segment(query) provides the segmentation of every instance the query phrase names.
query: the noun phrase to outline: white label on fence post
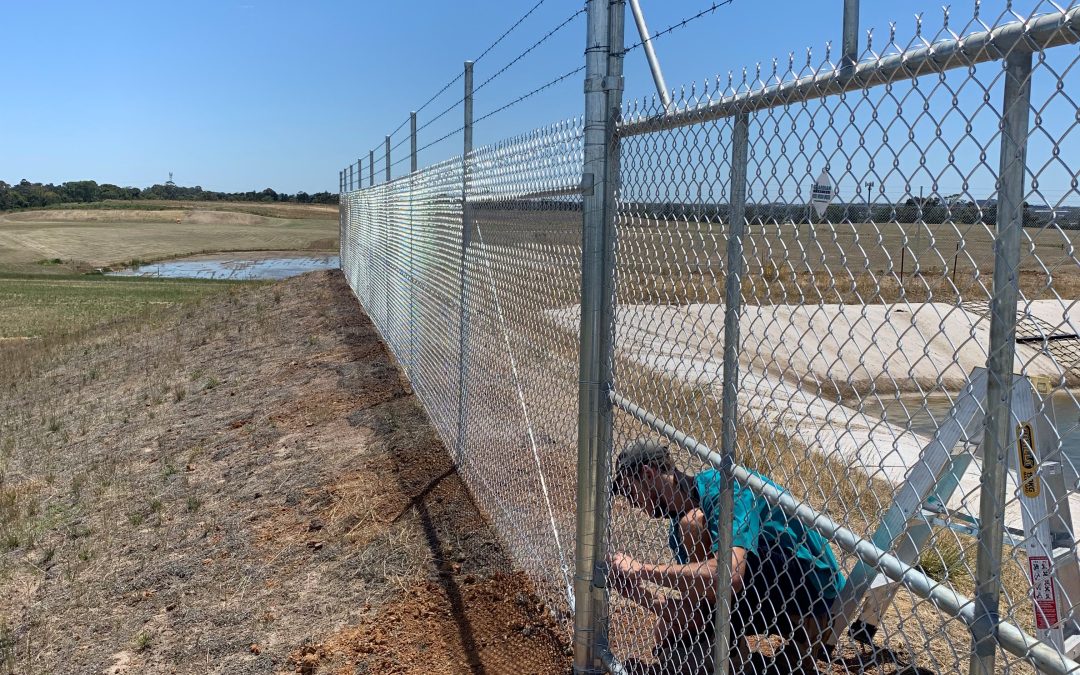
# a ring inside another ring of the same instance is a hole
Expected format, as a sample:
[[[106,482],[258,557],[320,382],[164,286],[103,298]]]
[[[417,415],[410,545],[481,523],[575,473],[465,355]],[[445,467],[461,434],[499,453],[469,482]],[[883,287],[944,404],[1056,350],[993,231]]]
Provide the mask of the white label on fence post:
[[[1032,597],[1035,606],[1036,626],[1039,630],[1051,628],[1058,623],[1058,618],[1055,585],[1052,573],[1052,564],[1047,556],[1031,556],[1028,561],[1031,579]]]
[[[823,170],[812,186],[811,195],[811,202],[819,218],[823,216],[827,207],[831,202],[836,194],[834,188],[831,178],[825,169]]]

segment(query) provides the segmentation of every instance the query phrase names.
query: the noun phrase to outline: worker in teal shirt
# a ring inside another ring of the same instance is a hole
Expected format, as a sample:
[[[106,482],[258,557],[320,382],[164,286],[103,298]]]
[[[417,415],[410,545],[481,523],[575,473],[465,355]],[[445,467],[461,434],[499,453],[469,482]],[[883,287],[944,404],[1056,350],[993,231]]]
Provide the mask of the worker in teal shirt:
[[[677,469],[667,447],[649,439],[640,439],[628,445],[617,458],[613,491],[653,517],[670,519],[669,543],[675,562],[671,564],[649,564],[622,553],[613,553],[609,558],[611,588],[651,610],[657,616],[654,655],[658,661],[650,666],[631,664],[631,672],[702,675],[713,671],[713,613],[716,603],[716,551],[720,528],[719,507],[722,474],[713,468],[692,476]],[[733,487],[731,617],[734,672],[765,672],[766,664],[762,656],[747,651],[746,635],[779,635],[788,640],[767,672],[815,672],[814,657],[825,638],[830,622],[830,607],[845,582],[834,555],[824,538],[736,481]],[[679,591],[679,597],[654,592],[656,585]]]

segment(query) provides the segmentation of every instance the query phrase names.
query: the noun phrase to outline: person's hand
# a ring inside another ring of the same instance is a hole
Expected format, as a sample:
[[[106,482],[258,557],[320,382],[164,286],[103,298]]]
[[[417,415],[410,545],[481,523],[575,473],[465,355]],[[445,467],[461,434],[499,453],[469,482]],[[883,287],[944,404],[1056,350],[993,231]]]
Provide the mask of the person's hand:
[[[614,577],[623,579],[627,583],[636,583],[640,581],[640,576],[644,568],[644,564],[636,560],[630,555],[622,553],[617,553],[608,556],[608,561],[609,569]]]

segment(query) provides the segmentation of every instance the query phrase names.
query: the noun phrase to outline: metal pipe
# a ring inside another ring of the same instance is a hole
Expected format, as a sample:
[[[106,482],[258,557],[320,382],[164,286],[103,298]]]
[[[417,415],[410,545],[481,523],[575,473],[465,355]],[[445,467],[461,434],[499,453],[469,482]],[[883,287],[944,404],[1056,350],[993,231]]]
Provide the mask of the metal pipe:
[[[1009,451],[1015,423],[1011,409],[1015,349],[1020,243],[1023,218],[1024,178],[1029,124],[1032,54],[1027,51],[1016,51],[1006,58],[999,174],[999,192],[987,372],[987,396],[980,487],[980,506],[974,613],[977,621],[971,626],[973,647],[969,668],[970,675],[993,675],[996,652],[995,627],[999,622],[1002,554]]]
[[[456,460],[460,463],[465,456],[467,435],[466,430],[468,363],[467,339],[469,322],[467,261],[472,229],[471,218],[471,209],[468,193],[469,170],[473,145],[473,61],[465,61],[464,66],[464,104],[461,202],[462,206],[462,226],[460,268],[459,342],[458,421],[456,452],[457,456]]]
[[[387,135],[385,138],[385,182],[390,182],[391,178],[391,136]]]
[[[369,186],[374,186],[375,179],[374,176],[374,150],[369,150]]]
[[[660,97],[665,110],[668,110],[671,104],[671,98],[654,49],[652,40],[645,21],[639,0],[629,0],[631,9],[633,14],[644,52],[650,68],[657,92]]]
[[[780,507],[788,516],[794,518],[889,578],[902,584],[914,594],[931,602],[939,609],[971,626],[976,621],[974,602],[933,579],[823,514],[797,499],[785,490],[773,486],[745,467],[735,464],[732,468],[735,478],[756,494],[766,499],[771,505]],[[1080,670],[1080,663],[1064,656],[1051,646],[1029,635],[1012,623],[1000,622],[995,627],[996,637],[1002,648],[1052,675],[1076,675]],[[722,468],[723,462],[721,455],[612,390],[609,395],[615,405],[676,444],[717,468]]]
[[[606,394],[612,385],[612,361],[615,325],[614,314],[614,294],[616,233],[614,223],[616,217],[619,180],[619,146],[614,135],[622,104],[623,86],[624,33],[626,11],[625,0],[610,0],[608,6],[607,73],[605,77],[606,108],[605,143],[602,228],[603,260],[600,278],[599,312],[596,357],[597,380],[599,384],[597,395],[597,443],[595,451],[594,504],[595,561],[592,577],[593,647],[595,657],[608,651],[609,595],[607,576],[610,464],[612,449],[612,405]]]
[[[582,268],[579,371],[575,578],[573,669],[578,675],[601,672],[602,665],[594,648],[595,623],[592,590],[598,538],[604,534],[597,532],[595,515],[600,409],[599,353],[601,326],[602,282],[604,271],[604,208],[608,186],[604,185],[608,126],[606,81],[609,53],[609,21],[608,0],[587,0],[586,68],[584,85],[585,105],[583,140]]]
[[[1029,52],[1036,48],[1041,50],[1060,45],[1080,42],[1080,6],[1062,12],[1055,12],[1023,22],[1013,22],[990,31],[974,33],[960,40],[948,39],[914,50],[857,63],[849,76],[837,69],[817,73],[757,90],[726,96],[712,102],[678,111],[652,116],[644,116],[620,125],[617,133],[623,137],[689,126],[764,109],[827,97],[849,91],[864,90],[898,80],[911,80],[928,73],[941,73],[986,62],[1002,60],[1015,51]]]
[[[731,471],[735,461],[740,333],[739,318],[741,311],[741,289],[743,270],[743,239],[745,228],[746,194],[748,152],[749,116],[745,114],[734,117],[730,179],[730,206],[725,299],[724,345],[722,397],[721,470],[723,478],[719,498],[719,520],[721,524],[733,522],[733,475]],[[722,525],[719,529],[717,547],[717,593],[718,605],[715,617],[714,666],[716,675],[726,675],[730,665],[731,568],[732,530]]]
[[[845,76],[850,76],[858,60],[859,39],[858,41],[860,0],[844,0],[842,46],[841,73]]]
[[[415,176],[417,169],[417,113],[413,110],[410,114],[410,163],[409,186],[409,290],[409,377],[413,382],[412,371],[415,366],[416,357],[415,288],[416,284],[414,252],[415,246],[415,240],[413,204],[415,193]]]

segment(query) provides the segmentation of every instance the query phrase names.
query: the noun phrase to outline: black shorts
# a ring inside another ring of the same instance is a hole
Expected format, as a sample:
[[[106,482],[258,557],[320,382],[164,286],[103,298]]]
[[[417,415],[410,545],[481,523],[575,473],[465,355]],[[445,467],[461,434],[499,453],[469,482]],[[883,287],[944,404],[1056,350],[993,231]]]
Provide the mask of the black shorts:
[[[742,594],[736,597],[732,612],[732,635],[778,635],[785,637],[791,636],[795,628],[791,618],[826,617],[830,614],[831,601],[824,599],[819,590],[812,586],[810,580],[814,572],[810,564],[774,547],[764,558],[752,553],[747,556],[747,583]]]
[[[731,620],[732,645],[741,637],[749,635],[778,635],[786,639],[792,637],[796,629],[793,621],[812,616],[819,617],[822,622],[828,623],[831,603],[809,584],[808,580],[813,571],[808,564],[784,552],[774,549],[764,558],[752,553],[747,556],[746,584],[742,593],[735,597]],[[710,618],[702,628],[682,633],[655,647],[653,653],[655,663],[627,669],[632,673],[676,675],[707,675],[713,673],[713,628],[715,615],[711,607],[705,612]]]

